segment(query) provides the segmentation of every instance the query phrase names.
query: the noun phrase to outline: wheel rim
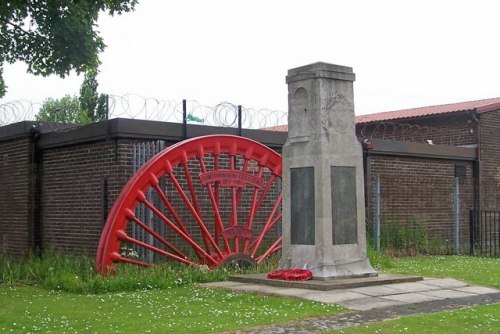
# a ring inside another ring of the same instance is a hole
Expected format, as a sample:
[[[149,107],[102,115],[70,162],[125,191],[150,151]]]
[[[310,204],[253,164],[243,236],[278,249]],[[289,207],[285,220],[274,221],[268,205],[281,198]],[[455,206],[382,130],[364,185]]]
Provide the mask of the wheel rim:
[[[96,260],[97,271],[104,274],[113,271],[115,263],[123,262],[147,267],[166,259],[190,265],[207,265],[214,268],[226,263],[260,263],[267,257],[281,249],[281,158],[279,154],[258,142],[240,137],[225,135],[214,135],[195,138],[173,145],[156,155],[140,168],[127,183],[120,194],[110,212],[100,239]]]

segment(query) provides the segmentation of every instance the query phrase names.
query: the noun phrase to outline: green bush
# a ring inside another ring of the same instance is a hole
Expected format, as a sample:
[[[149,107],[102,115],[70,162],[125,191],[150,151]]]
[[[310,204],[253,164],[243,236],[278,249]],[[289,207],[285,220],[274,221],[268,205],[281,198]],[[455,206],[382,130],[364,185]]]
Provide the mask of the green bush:
[[[441,238],[437,236],[429,236],[427,230],[427,223],[416,219],[413,219],[406,224],[402,224],[393,219],[392,217],[381,222],[380,229],[380,250],[385,253],[392,256],[438,255],[443,254],[448,254],[452,251],[447,243]],[[375,241],[374,237],[373,226],[368,227],[369,234],[368,241],[372,248],[375,248]]]
[[[367,246],[367,252],[370,263],[374,269],[380,272],[394,267],[393,261],[389,256],[382,252],[378,252],[374,249],[372,245]]]

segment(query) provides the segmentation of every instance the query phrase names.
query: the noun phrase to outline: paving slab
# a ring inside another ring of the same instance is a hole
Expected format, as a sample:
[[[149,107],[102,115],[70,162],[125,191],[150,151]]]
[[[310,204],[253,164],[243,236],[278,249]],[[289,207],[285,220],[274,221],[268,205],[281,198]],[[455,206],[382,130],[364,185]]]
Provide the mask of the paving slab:
[[[378,309],[400,305],[410,305],[426,303],[434,303],[440,300],[455,300],[482,295],[486,296],[500,294],[500,290],[492,288],[477,286],[471,286],[464,282],[453,279],[443,278],[426,278],[420,281],[378,285],[344,289],[316,290],[309,285],[301,284],[299,288],[292,284],[281,284],[277,286],[257,283],[253,279],[248,282],[230,281],[200,284],[208,288],[223,288],[235,291],[253,292],[272,295],[277,295],[300,298],[320,302],[340,305],[348,309],[360,311]]]
[[[344,301],[338,304],[342,306],[353,310],[364,311],[379,308],[383,308],[391,306],[401,305],[405,304],[404,302],[392,300],[387,299],[378,297],[370,297],[366,298],[356,299]]]
[[[247,284],[245,285],[238,285],[233,287],[233,290],[235,290],[247,292],[258,292],[266,294],[272,291],[279,293],[282,291],[276,291],[276,288],[273,289],[273,287],[269,286],[254,284]]]
[[[394,284],[390,286],[393,289],[397,290],[401,293],[419,292],[432,290],[436,290],[441,289],[440,287],[422,283],[420,282],[414,282],[410,283],[402,283]]]
[[[470,297],[478,294],[468,293],[464,292],[450,289],[442,289],[440,290],[434,290],[421,292],[421,293],[429,296],[441,298],[446,299],[454,299],[466,297]]]
[[[469,285],[465,282],[454,279],[446,278],[437,278],[431,279],[427,278],[429,279],[425,279],[420,283],[431,285],[437,287],[449,289],[452,288],[458,288],[467,286]]]
[[[484,294],[497,293],[500,291],[499,290],[492,288],[485,287],[481,286],[467,286],[465,287],[457,288],[453,289],[455,290],[468,293],[477,294]]]
[[[389,295],[394,294],[401,293],[401,290],[391,287],[391,285],[381,285],[379,286],[375,286],[356,288],[350,290],[353,292],[355,292],[364,294],[370,296],[376,296]]]
[[[310,300],[315,301],[332,304],[337,304],[341,305],[342,302],[349,301],[359,299],[366,299],[367,295],[346,290],[348,291],[341,290],[343,291],[337,291],[328,293],[318,292],[309,293],[301,296],[303,298]]]
[[[403,293],[405,294],[401,294],[387,295],[380,298],[397,301],[399,301],[404,303],[411,304],[430,301],[441,299],[443,299],[440,297],[432,296],[420,293]]]

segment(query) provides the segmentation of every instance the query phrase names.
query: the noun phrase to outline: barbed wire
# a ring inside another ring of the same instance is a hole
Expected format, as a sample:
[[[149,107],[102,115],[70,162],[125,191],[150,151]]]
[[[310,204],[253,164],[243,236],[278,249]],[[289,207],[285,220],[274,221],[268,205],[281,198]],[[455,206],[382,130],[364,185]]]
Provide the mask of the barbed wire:
[[[455,129],[453,135],[449,135],[449,131],[440,127],[435,127],[424,125],[393,122],[379,121],[365,123],[357,123],[357,133],[363,140],[378,139],[384,139],[396,141],[410,142],[414,142],[439,145],[449,145],[456,146],[471,145],[475,143],[471,130],[467,128],[467,124],[463,129]]]
[[[0,104],[0,126],[27,120],[36,120],[36,115],[41,107],[41,103],[36,103],[26,100],[17,100],[9,102]]]
[[[373,139],[373,138],[404,141],[425,142],[428,140],[432,140],[431,136],[432,130],[437,131],[437,129],[433,129],[427,126],[423,126],[415,124],[411,124],[392,122],[388,122],[376,121],[378,122],[364,123],[358,124],[359,133],[363,139]]]
[[[456,136],[442,136],[442,128],[413,124],[383,121],[363,121],[367,116],[359,116],[357,120],[357,134],[364,139],[376,138],[409,142],[417,142],[437,144],[460,145],[468,144],[471,139],[468,131],[462,131]],[[108,119],[119,118],[139,119],[182,123],[184,105],[182,101],[147,98],[137,94],[108,95]],[[194,124],[225,127],[238,127],[239,106],[229,102],[222,102],[214,106],[201,105],[197,100],[186,100],[185,109],[186,107],[187,122]],[[286,125],[288,118],[288,112],[265,109],[248,108],[241,106],[241,127],[247,129],[263,129]],[[34,122],[42,104],[25,100],[17,100],[5,103],[0,103],[0,126],[26,120]],[[37,127],[49,129],[53,127],[53,131],[65,131],[81,125],[56,122],[37,122]]]
[[[120,95],[108,95],[108,118],[122,118],[139,119],[182,123],[183,119],[183,101],[165,100],[153,98],[147,98],[137,94]],[[197,100],[186,100],[186,106],[187,122],[205,125],[227,127],[238,127],[238,105],[228,102],[222,102],[214,106],[201,105]],[[241,128],[257,129],[287,124],[287,112],[274,110],[249,108],[241,106]],[[24,100],[17,100],[0,104],[0,126],[27,120],[34,121],[43,104]]]

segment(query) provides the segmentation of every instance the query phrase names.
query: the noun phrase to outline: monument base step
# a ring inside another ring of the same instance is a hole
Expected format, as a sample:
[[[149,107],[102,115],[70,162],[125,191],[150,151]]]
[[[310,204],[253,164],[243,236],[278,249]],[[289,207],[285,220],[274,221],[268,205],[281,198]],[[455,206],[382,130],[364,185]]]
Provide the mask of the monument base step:
[[[322,280],[314,279],[306,281],[288,281],[276,279],[268,279],[266,274],[252,274],[250,275],[238,275],[230,276],[227,280],[232,281],[246,283],[260,284],[278,287],[296,288],[327,291],[329,290],[344,289],[348,289],[361,287],[400,283],[421,281],[424,278],[420,276],[404,276],[383,274],[373,277],[341,278],[337,278],[333,280]]]

